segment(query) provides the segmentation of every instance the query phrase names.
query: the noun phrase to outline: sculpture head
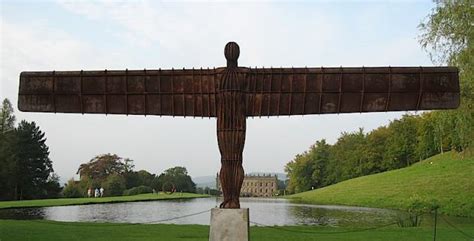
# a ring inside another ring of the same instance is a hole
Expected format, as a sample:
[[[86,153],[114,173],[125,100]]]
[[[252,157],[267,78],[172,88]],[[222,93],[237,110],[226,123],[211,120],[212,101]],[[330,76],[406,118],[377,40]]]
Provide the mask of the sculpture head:
[[[227,59],[227,67],[237,67],[237,61],[240,54],[240,51],[239,46],[237,43],[233,42],[230,42],[226,44],[224,51],[225,58]]]

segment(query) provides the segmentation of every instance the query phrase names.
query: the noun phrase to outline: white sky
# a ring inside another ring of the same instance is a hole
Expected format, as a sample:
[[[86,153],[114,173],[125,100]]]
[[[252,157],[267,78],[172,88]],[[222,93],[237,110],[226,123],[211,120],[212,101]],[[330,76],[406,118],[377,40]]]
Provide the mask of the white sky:
[[[350,66],[409,66],[432,65],[427,55],[420,47],[417,41],[418,31],[417,26],[428,14],[434,3],[427,1],[367,1],[324,1],[289,3],[275,2],[219,2],[91,1],[66,2],[27,1],[0,1],[1,22],[0,97],[10,99],[14,104],[17,118],[36,122],[46,134],[54,169],[64,180],[74,176],[79,165],[102,153],[113,153],[135,160],[136,170],[145,169],[156,174],[176,165],[186,166],[192,177],[216,174],[220,167],[220,157],[217,146],[215,119],[201,119],[146,116],[119,116],[64,114],[21,113],[16,108],[19,72],[37,70],[140,69],[210,67],[225,66],[223,47],[229,41],[236,41],[241,49],[239,64],[243,66],[289,67]],[[361,127],[368,131],[385,124],[404,113],[351,114],[249,119],[247,123],[247,136],[244,154],[244,167],[247,172],[283,172],[284,165],[297,154],[304,151],[317,140],[325,138],[332,144],[342,131],[354,131]]]

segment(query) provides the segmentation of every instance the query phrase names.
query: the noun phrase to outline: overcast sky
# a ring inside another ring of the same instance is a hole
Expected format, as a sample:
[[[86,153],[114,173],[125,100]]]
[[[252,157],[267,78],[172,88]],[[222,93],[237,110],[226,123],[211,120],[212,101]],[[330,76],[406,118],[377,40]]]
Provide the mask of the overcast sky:
[[[14,104],[16,118],[36,122],[46,134],[54,169],[64,180],[74,176],[79,165],[102,153],[113,153],[135,160],[136,170],[145,169],[156,174],[176,165],[185,166],[193,177],[216,174],[220,167],[220,157],[217,146],[216,119],[202,119],[147,116],[111,116],[99,115],[20,113],[17,108],[19,72],[36,70],[139,69],[210,67],[225,66],[223,47],[229,41],[235,41],[240,45],[241,53],[239,61],[240,66],[290,67],[349,66],[432,66],[427,54],[421,48],[417,39],[419,33],[417,26],[429,13],[434,4],[429,1],[398,1],[384,2],[330,1],[289,3],[255,2],[238,3],[130,1],[126,2],[109,1],[91,2],[1,1],[1,42],[0,97],[10,99]],[[306,150],[317,140],[324,138],[333,144],[342,131],[351,132],[363,127],[367,132],[400,116],[403,112],[351,114],[248,119],[246,143],[244,153],[244,167],[247,172],[283,172],[285,164],[297,154]]]

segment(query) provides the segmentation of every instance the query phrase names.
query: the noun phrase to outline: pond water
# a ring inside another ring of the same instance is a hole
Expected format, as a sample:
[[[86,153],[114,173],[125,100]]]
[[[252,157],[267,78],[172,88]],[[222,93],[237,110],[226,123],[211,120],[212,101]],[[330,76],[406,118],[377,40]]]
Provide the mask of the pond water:
[[[215,207],[222,201],[216,198],[199,198],[195,199],[118,203],[66,206],[35,208],[28,208],[0,210],[0,219],[41,219],[58,221],[81,222],[105,222],[128,223],[162,223],[185,224],[198,224],[209,225],[210,219],[210,209]],[[346,226],[353,224],[364,225],[377,225],[393,222],[396,218],[398,211],[382,209],[340,206],[296,204],[284,199],[260,198],[241,198],[241,207],[250,209],[250,221],[252,225],[303,225]],[[177,217],[185,216],[190,214],[197,214],[191,216],[175,219]]]

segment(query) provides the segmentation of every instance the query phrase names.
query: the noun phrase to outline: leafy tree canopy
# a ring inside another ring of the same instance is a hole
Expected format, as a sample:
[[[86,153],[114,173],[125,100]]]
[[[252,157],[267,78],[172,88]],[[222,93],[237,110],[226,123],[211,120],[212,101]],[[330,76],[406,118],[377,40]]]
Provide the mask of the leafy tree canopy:
[[[133,164],[133,160],[129,159],[124,159],[120,157],[115,154],[104,154],[96,156],[87,163],[81,164],[77,172],[80,175],[81,179],[85,177],[91,179],[96,182],[101,182],[105,180],[109,175],[116,174],[122,175],[123,174],[132,171],[134,166]]]
[[[13,130],[15,127],[15,122],[16,118],[13,113],[13,108],[11,103],[8,99],[4,99],[2,103],[2,107],[0,113],[0,135],[2,135],[8,132]]]
[[[472,25],[474,21],[474,9],[470,0],[444,1],[437,0],[436,6],[423,22],[419,26],[421,31],[420,38],[420,43],[429,53],[434,62],[442,64],[447,63],[451,65],[456,66],[460,69],[461,75],[461,92],[464,97],[468,97],[468,100],[472,101],[473,82],[474,58],[473,59],[474,49],[474,29]]]
[[[178,192],[196,192],[196,185],[188,174],[187,169],[184,167],[177,166],[177,167],[170,168],[164,171],[164,172],[154,179],[152,186],[155,190],[162,190],[163,185],[173,185]]]

